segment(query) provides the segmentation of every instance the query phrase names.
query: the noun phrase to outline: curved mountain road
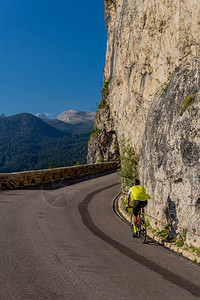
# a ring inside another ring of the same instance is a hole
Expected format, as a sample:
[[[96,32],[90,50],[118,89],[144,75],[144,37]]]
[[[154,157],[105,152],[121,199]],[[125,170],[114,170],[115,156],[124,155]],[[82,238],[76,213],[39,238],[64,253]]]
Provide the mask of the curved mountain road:
[[[58,300],[75,299],[127,299],[183,299],[187,300],[200,298],[200,270],[199,266],[173,253],[153,242],[143,245],[139,239],[133,239],[130,234],[130,228],[119,219],[113,211],[113,201],[120,191],[120,185],[116,174],[109,174],[97,178],[93,178],[83,181],[73,180],[56,184],[55,186],[47,185],[38,188],[34,187],[19,190],[0,192],[0,199],[0,296],[0,300],[33,300],[54,299]]]

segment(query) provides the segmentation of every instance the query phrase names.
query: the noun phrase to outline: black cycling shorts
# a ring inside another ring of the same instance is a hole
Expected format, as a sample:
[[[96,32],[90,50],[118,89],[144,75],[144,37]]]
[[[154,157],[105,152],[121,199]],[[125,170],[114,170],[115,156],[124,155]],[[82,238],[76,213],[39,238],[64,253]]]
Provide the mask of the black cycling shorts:
[[[138,216],[139,210],[140,212],[141,207],[145,207],[147,204],[148,203],[146,199],[146,201],[141,201],[135,200],[133,204],[133,214],[134,216]]]

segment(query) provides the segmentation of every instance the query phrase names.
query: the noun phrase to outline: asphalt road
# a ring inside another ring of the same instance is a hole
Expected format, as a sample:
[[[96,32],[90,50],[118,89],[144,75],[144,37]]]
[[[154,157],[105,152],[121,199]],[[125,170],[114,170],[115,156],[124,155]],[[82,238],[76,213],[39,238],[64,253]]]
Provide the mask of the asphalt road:
[[[80,182],[76,181],[71,181],[67,183],[62,182],[54,186],[48,185],[37,188],[28,188],[19,190],[0,192],[0,300],[35,300],[54,299],[58,300],[71,299],[106,299],[125,300],[134,299],[157,299],[161,300],[180,299],[200,299],[200,267],[155,243],[151,242],[143,245],[139,239],[132,239],[130,232],[130,228],[119,219],[113,211],[113,201],[120,191],[120,187],[116,173]]]

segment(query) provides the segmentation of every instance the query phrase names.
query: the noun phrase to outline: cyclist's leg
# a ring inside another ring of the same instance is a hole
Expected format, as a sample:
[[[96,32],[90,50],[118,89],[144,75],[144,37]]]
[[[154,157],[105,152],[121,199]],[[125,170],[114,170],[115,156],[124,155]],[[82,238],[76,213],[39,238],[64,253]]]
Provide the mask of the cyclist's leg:
[[[131,217],[131,231],[133,237],[134,235],[134,231],[133,220],[134,216],[132,212]]]
[[[137,200],[135,200],[133,204],[133,223],[134,233],[137,234],[137,218],[140,208],[139,201]]]
[[[141,212],[140,217],[141,215],[139,222],[139,235],[143,242],[144,244],[146,241],[146,233],[147,235],[146,228],[146,224],[144,214],[144,208],[147,204],[147,201],[141,201],[141,206],[140,204],[141,209]]]
[[[148,203],[147,199],[146,201],[142,201],[141,204],[141,216],[145,217],[144,216],[144,207],[146,207]]]

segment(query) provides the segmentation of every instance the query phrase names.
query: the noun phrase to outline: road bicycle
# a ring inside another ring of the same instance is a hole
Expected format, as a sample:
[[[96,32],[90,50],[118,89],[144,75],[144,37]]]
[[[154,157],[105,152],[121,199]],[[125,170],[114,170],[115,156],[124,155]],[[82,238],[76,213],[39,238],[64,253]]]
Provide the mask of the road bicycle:
[[[146,242],[147,236],[146,222],[145,220],[144,213],[140,212],[142,211],[140,210],[138,215],[137,218],[137,235],[142,241],[144,243]],[[131,232],[132,236],[134,235],[133,220],[133,212],[131,215],[131,222],[130,226],[131,228]],[[126,207],[126,212],[128,209],[128,207]]]

